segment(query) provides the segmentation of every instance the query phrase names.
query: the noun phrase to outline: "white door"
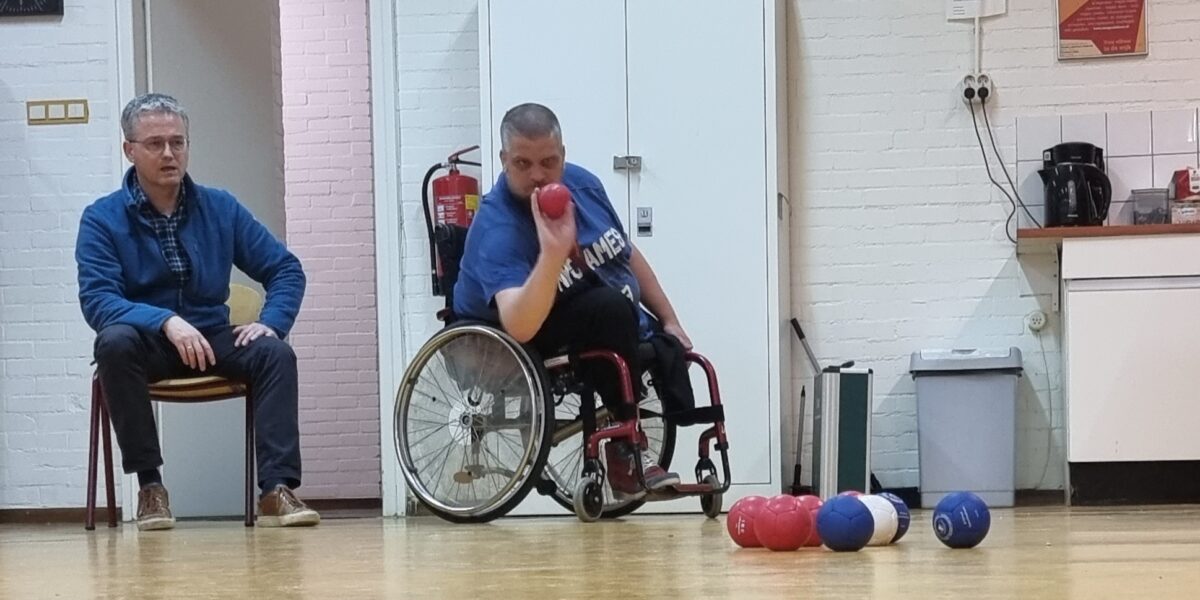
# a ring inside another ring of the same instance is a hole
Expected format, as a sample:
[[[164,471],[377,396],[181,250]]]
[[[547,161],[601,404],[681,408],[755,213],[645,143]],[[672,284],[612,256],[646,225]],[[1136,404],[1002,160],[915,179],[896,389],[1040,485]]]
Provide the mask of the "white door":
[[[717,370],[726,411],[734,487],[726,496],[726,507],[742,495],[779,493],[773,482],[768,350],[768,227],[776,226],[766,183],[766,97],[763,4],[721,0],[628,2],[629,153],[642,157],[642,170],[630,174],[630,214],[636,216],[639,207],[652,210],[653,228],[647,236],[631,230],[632,240],[648,258],[698,352],[710,358]],[[693,478],[699,426],[680,430],[673,467],[686,481]],[[706,387],[697,367],[691,369],[699,406],[707,403]],[[695,497],[670,503],[687,510],[699,510]]]

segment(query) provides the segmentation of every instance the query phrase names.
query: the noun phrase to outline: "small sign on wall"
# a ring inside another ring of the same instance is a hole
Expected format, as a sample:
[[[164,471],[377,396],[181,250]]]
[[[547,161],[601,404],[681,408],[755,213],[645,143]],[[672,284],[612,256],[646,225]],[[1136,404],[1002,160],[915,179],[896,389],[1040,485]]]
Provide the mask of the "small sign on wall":
[[[1058,56],[1060,60],[1137,55],[1148,54],[1146,0],[1056,0],[1058,12]]]

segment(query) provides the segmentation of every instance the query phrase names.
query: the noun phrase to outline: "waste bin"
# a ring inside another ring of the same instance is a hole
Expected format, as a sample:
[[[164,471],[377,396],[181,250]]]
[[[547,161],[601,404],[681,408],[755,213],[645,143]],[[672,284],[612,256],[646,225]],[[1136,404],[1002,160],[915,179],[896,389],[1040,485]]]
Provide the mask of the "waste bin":
[[[1014,501],[1015,475],[1015,434],[1017,383],[1022,371],[1021,350],[1013,347],[1008,349],[922,350],[911,355],[910,372],[916,383],[921,504],[932,509],[945,494],[956,491],[971,491],[993,507],[1013,506]]]

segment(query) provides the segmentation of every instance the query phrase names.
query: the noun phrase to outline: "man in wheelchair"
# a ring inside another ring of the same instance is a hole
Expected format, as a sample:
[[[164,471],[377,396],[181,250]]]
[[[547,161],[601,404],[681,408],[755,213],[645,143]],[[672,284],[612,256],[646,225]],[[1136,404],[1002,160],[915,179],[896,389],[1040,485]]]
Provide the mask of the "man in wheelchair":
[[[545,356],[601,349],[614,352],[625,360],[631,373],[640,374],[647,365],[639,365],[638,345],[654,337],[657,346],[671,344],[680,358],[692,345],[649,263],[630,241],[598,178],[582,167],[566,162],[560,125],[553,111],[539,104],[527,103],[511,108],[500,123],[502,174],[482,200],[468,233],[453,297],[453,311],[457,316],[497,323],[516,341],[529,344]],[[614,493],[626,497],[643,495],[634,461],[641,460],[646,486],[652,491],[679,484],[679,476],[660,467],[643,450],[625,441],[606,443],[607,474]],[[634,419],[633,408],[622,402],[619,373],[608,361],[580,361],[578,376],[595,389],[606,407],[619,419]],[[553,220],[536,208],[539,190],[552,182],[568,187],[572,200],[562,216]],[[682,403],[693,402],[685,365],[682,377],[671,377],[669,396]],[[634,376],[634,384],[641,387],[641,377]]]

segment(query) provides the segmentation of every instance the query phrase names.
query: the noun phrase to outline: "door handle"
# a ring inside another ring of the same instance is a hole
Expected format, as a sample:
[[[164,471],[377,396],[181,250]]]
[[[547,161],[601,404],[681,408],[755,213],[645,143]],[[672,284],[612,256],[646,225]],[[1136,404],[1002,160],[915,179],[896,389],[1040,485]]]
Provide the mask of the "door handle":
[[[624,170],[634,172],[640,171],[642,163],[642,157],[634,155],[627,155],[623,156],[613,156],[613,170]]]

